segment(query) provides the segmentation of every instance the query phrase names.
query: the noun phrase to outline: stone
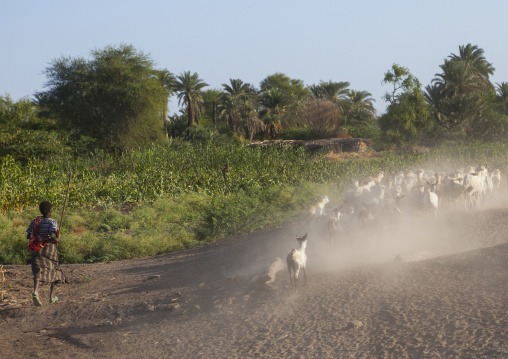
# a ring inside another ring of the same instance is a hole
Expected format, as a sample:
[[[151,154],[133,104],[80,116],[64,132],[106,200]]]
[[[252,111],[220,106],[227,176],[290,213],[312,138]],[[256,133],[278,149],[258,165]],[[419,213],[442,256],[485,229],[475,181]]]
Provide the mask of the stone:
[[[349,322],[347,327],[349,328],[347,329],[358,329],[362,327],[363,325],[364,324],[360,321],[358,320],[354,320],[350,322]]]

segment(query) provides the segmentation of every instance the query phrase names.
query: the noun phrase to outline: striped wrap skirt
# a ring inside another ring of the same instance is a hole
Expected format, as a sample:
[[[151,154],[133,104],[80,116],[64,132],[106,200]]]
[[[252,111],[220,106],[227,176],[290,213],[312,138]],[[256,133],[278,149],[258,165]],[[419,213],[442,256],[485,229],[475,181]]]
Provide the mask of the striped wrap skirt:
[[[37,279],[42,282],[65,282],[65,277],[63,273],[58,264],[58,256],[57,247],[55,243],[49,243],[38,252],[32,252],[32,262],[31,260],[32,271],[35,279]]]

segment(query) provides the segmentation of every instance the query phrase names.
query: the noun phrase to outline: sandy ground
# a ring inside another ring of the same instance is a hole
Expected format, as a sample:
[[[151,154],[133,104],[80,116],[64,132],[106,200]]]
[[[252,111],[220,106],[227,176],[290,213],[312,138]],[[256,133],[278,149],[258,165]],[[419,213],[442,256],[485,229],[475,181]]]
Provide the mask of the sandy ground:
[[[30,266],[6,266],[7,299],[0,304],[0,358],[332,358],[508,358],[508,208],[505,196],[493,205],[476,212],[443,211],[437,220],[414,218],[402,221],[390,228],[358,231],[333,248],[329,246],[322,222],[309,227],[300,221],[277,228],[227,240],[174,254],[128,261],[62,266],[71,283],[57,287],[58,303],[48,304],[49,287],[41,288],[42,308],[31,305],[32,280]],[[298,244],[294,237],[308,231],[308,254],[307,286],[302,279],[297,293],[291,292],[285,261],[287,253]],[[278,262],[277,256],[284,260],[272,283],[265,284],[270,265]]]

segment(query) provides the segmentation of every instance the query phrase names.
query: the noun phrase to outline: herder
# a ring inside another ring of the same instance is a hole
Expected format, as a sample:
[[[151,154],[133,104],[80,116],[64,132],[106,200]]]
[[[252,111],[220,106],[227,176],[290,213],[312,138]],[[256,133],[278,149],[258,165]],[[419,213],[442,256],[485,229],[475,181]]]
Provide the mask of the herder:
[[[50,217],[52,212],[52,204],[48,201],[44,201],[38,206],[42,215],[33,220],[27,229],[27,239],[30,239],[29,248],[32,252],[32,259],[31,263],[34,280],[34,291],[32,295],[34,306],[41,306],[42,304],[39,298],[38,291],[40,282],[46,282],[51,283],[49,302],[54,304],[59,298],[53,295],[54,287],[56,283],[60,281],[65,282],[65,277],[58,264],[57,244],[60,240],[58,236],[59,231],[57,222]]]

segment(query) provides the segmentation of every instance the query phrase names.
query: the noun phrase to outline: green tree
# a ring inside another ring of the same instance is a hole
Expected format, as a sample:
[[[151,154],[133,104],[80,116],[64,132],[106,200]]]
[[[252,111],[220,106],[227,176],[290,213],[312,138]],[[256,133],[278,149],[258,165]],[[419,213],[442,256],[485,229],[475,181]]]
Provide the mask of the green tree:
[[[166,69],[155,72],[156,76],[163,87],[165,91],[165,98],[162,104],[161,119],[163,127],[165,131],[166,137],[169,137],[167,128],[168,116],[169,107],[168,106],[170,98],[176,93],[176,77],[171,72]]]
[[[220,114],[222,119],[229,125],[232,130],[236,133],[237,129],[237,125],[241,122],[245,123],[244,116],[251,120],[246,122],[252,122],[255,117],[256,121],[255,122],[259,121],[257,114],[254,117],[255,106],[257,102],[257,91],[253,86],[238,79],[230,79],[230,84],[222,84],[224,90],[220,98]],[[249,126],[248,127],[257,128],[260,126]]]
[[[275,138],[278,133],[281,132],[284,127],[287,118],[288,109],[290,106],[290,101],[285,93],[278,88],[270,88],[263,92],[260,98],[260,103],[262,107],[260,112],[260,116],[264,123],[267,134],[272,138]]]
[[[469,66],[480,87],[485,91],[487,91],[493,87],[488,76],[493,75],[495,68],[486,59],[484,55],[484,50],[478,47],[477,45],[468,44],[463,46],[459,46],[459,55],[451,54],[449,57],[452,61],[464,63]]]
[[[263,121],[259,119],[258,113],[254,105],[248,101],[244,101],[241,108],[240,119],[238,126],[244,129],[247,137],[250,142],[256,134],[263,131],[265,129],[265,125]]]
[[[348,90],[342,106],[343,110],[345,123],[357,124],[364,123],[370,123],[374,120],[375,116],[375,109],[373,103],[375,101],[372,97],[372,94],[367,91]]]
[[[386,93],[384,98],[389,104],[386,113],[380,119],[380,124],[382,132],[387,140],[396,144],[397,146],[410,145],[414,144],[423,130],[428,128],[432,125],[429,119],[429,109],[422,91],[420,83],[417,78],[412,75],[407,68],[394,64],[390,71],[386,72],[383,82],[392,86],[392,90]]]
[[[153,60],[149,56],[137,51],[133,46],[123,44],[117,47],[108,46],[101,50],[92,50],[91,59],[62,57],[53,61],[45,71],[48,80],[44,87],[50,88],[46,91],[36,94],[39,103],[58,119],[63,129],[74,129],[80,133],[99,140],[99,146],[106,149],[122,151],[161,139],[163,133],[160,128],[160,115],[164,110],[164,104],[167,97],[167,92],[158,79]]]
[[[177,81],[176,85],[178,104],[185,103],[188,120],[188,126],[192,126],[196,118],[196,115],[201,112],[203,101],[202,89],[209,85],[199,78],[198,73],[191,74],[189,70],[177,76]]]
[[[209,123],[213,124],[214,127],[216,127],[218,106],[222,93],[221,89],[207,89],[202,91],[204,111],[204,115],[203,116],[205,120]],[[199,123],[202,123],[201,119]]]
[[[345,98],[348,92],[349,82],[337,82],[327,81],[329,82],[320,81],[319,85],[312,85],[308,87],[313,97],[333,102],[339,104],[341,100]]]
[[[268,76],[263,80],[261,81],[260,86],[261,92],[263,93],[275,88],[279,90],[284,93],[287,98],[291,98],[295,101],[303,101],[308,98],[310,94],[310,90],[304,86],[303,81],[296,79],[290,79],[287,75],[280,73],[275,73],[275,74]]]
[[[484,51],[475,45],[459,46],[459,54],[451,54],[440,67],[441,73],[436,74],[431,85],[427,86],[425,96],[432,109],[431,113],[437,124],[442,130],[439,135],[458,137],[457,136],[471,135],[481,130],[481,123],[485,123],[485,112],[489,106],[490,98],[494,88],[488,77],[494,73],[494,67],[484,58]]]
[[[23,98],[15,102],[8,94],[5,96],[0,96],[0,124],[3,130],[10,130],[21,127],[24,125],[37,120],[37,106],[32,103],[29,98]]]
[[[503,82],[499,83],[496,83],[496,91],[497,95],[496,98],[503,108],[505,116],[506,115],[508,115],[508,82]]]

